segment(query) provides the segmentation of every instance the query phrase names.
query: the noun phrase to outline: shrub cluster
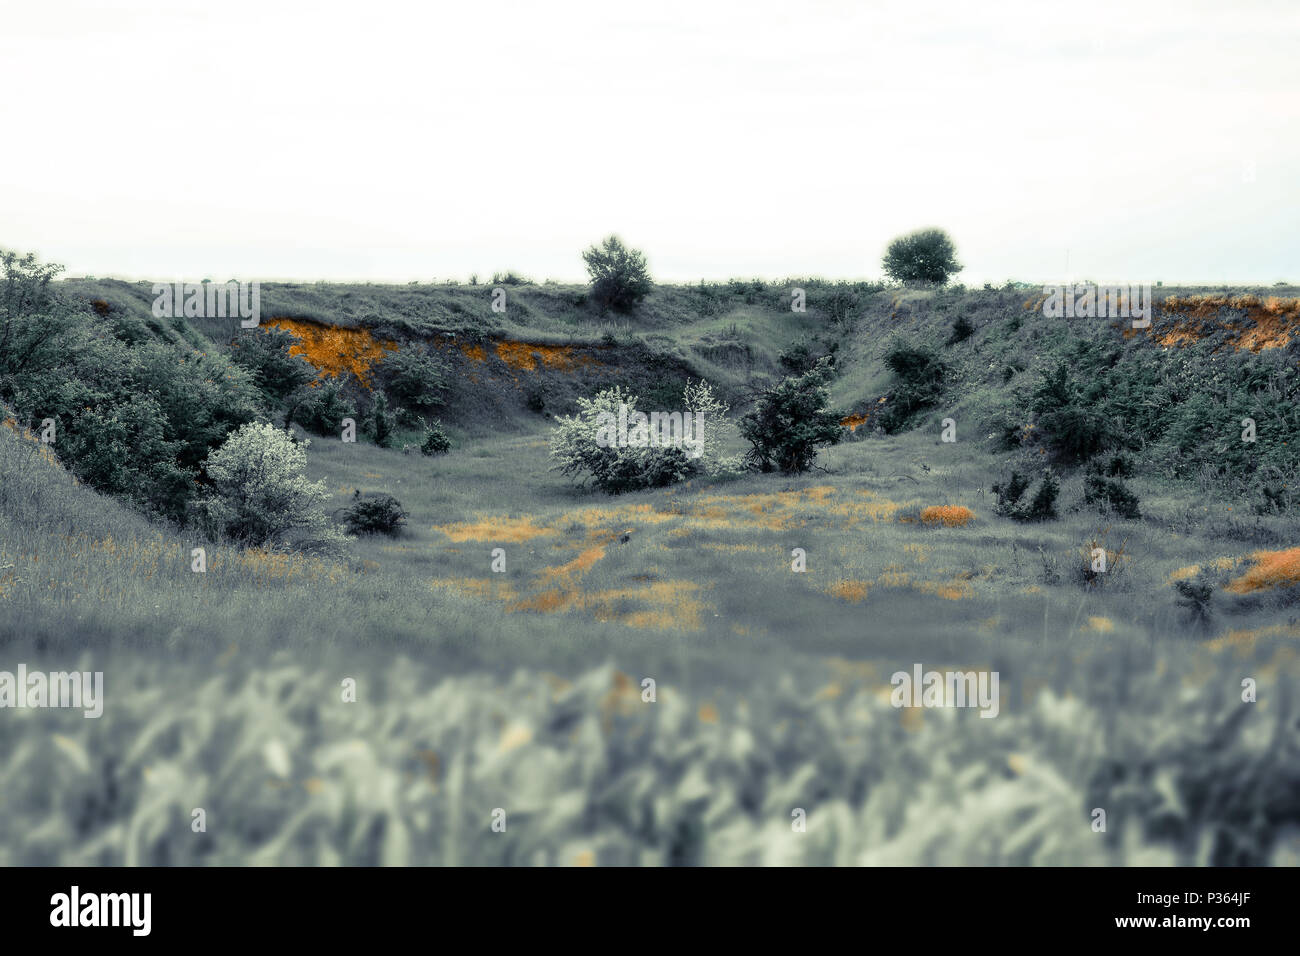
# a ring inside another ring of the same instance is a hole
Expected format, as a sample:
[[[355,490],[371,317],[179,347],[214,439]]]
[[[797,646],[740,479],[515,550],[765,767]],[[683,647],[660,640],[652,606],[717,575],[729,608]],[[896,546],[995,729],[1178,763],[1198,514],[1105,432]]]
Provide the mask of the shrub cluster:
[[[381,534],[392,536],[398,536],[408,515],[399,501],[393,496],[386,494],[379,494],[374,497],[357,499],[345,512],[344,521],[348,534],[359,535],[368,535]]]
[[[1049,468],[1041,476],[1037,490],[1025,501],[1025,495],[1033,482],[1014,469],[1007,480],[991,485],[997,500],[996,512],[1000,515],[1019,521],[1030,522],[1051,520],[1057,518],[1056,502],[1060,489],[1059,482]]]
[[[828,384],[833,374],[830,357],[825,357],[804,374],[785,378],[760,396],[753,411],[745,415],[740,422],[740,433],[753,446],[745,459],[749,465],[763,472],[778,470],[788,473],[802,473],[812,467],[821,446],[837,444],[843,435],[842,412],[829,409]]]

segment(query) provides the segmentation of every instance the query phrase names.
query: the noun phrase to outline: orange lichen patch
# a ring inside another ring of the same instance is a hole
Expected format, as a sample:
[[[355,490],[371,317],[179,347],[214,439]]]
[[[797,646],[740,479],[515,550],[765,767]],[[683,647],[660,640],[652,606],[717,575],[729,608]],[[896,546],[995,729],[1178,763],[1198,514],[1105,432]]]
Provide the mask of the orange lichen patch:
[[[859,603],[866,598],[871,585],[867,582],[855,580],[841,580],[832,585],[827,592],[833,596],[854,603]]]
[[[1108,633],[1114,631],[1114,624],[1109,618],[1102,616],[1090,616],[1088,619],[1088,624],[1086,629],[1102,633]]]
[[[460,347],[464,355],[473,361],[480,363],[485,362],[487,358],[487,353],[483,346],[476,344],[462,343]]]
[[[699,706],[697,715],[699,720],[703,723],[716,724],[719,718],[718,712],[715,706],[709,703],[706,703]]]
[[[284,317],[276,317],[265,320],[264,325],[285,330],[300,340],[289,349],[291,355],[301,355],[320,371],[320,375],[336,378],[350,373],[365,385],[369,385],[369,373],[374,363],[382,360],[385,354],[397,350],[397,343],[389,340],[376,340],[367,329],[327,326],[312,322]]]
[[[1227,631],[1224,635],[1207,642],[1205,646],[1214,651],[1221,651],[1229,648],[1250,649],[1258,639],[1272,637],[1300,637],[1300,626],[1281,624],[1271,626],[1249,629],[1236,629]]]
[[[971,510],[962,506],[944,505],[946,506],[931,506],[923,509],[920,515],[921,520],[925,525],[964,526],[970,522],[975,516]]]
[[[937,596],[946,600],[961,600],[973,597],[973,590],[969,584],[959,581],[945,583],[935,582],[919,582],[913,585],[914,590],[927,594]]]
[[[552,589],[522,600],[515,601],[507,607],[508,611],[514,612],[523,611],[531,611],[543,613],[551,613],[562,609],[570,605],[574,596],[573,592],[563,593],[557,589]]]
[[[597,546],[583,550],[577,557],[558,567],[544,569],[541,573],[542,577],[549,579],[569,579],[587,572],[598,561],[605,557],[606,550],[604,546]]]
[[[906,572],[886,571],[881,574],[877,580],[878,587],[899,588],[908,587],[912,581],[912,575]]]
[[[700,617],[704,604],[692,595],[700,588],[692,581],[663,581],[639,586],[587,592],[575,587],[552,588],[510,603],[506,609],[510,612],[554,613],[560,611],[587,612],[601,622],[616,622],[632,628],[645,629],[695,631],[702,629]]]
[[[576,523],[589,528],[605,528],[611,526],[623,526],[638,523],[656,524],[673,520],[677,515],[656,511],[653,505],[647,503],[622,505],[615,507],[604,507],[596,506],[578,509],[565,513],[561,521],[555,524]]]
[[[433,526],[433,530],[442,531],[452,542],[479,541],[521,543],[543,536],[557,534],[554,529],[536,525],[530,515],[518,518],[483,516],[476,521]]]
[[[1190,565],[1176,570],[1169,575],[1168,580],[1171,584],[1180,580],[1188,580],[1194,578],[1204,570],[1209,569],[1224,571],[1230,570],[1242,562],[1243,558],[1222,557],[1199,565]]]
[[[440,578],[431,581],[431,587],[435,589],[453,591],[465,596],[503,601],[514,600],[516,591],[509,581],[477,579],[473,578]]]
[[[512,341],[499,341],[495,347],[496,356],[512,368],[535,372],[539,361],[548,368],[566,371],[572,370],[575,366],[596,364],[594,359],[578,353],[572,346],[546,345]]]
[[[678,509],[691,527],[701,530],[780,531],[801,527],[812,517],[809,512],[813,509],[837,518],[840,527],[851,527],[867,521],[887,520],[899,506],[883,500],[876,501],[873,492],[861,491],[851,498],[841,495],[831,486],[817,486],[797,491],[742,495],[706,495],[687,503],[678,503]]]
[[[870,419],[866,413],[849,415],[840,421],[841,425],[849,428],[851,432],[856,432],[856,428],[866,423]]]
[[[1300,584],[1300,547],[1277,551],[1257,551],[1250,556],[1255,565],[1251,569],[1228,584],[1224,590],[1238,594],[1249,593],[1270,588],[1287,587]]]
[[[1235,349],[1256,352],[1266,349],[1286,347],[1294,337],[1300,337],[1300,299],[1287,299],[1271,296],[1263,300],[1254,295],[1207,294],[1182,297],[1170,296],[1159,305],[1162,314],[1178,318],[1155,336],[1156,341],[1165,346],[1180,346],[1194,343],[1217,331],[1226,330],[1228,343]],[[1220,310],[1225,308],[1245,314],[1241,320],[1219,320]],[[1126,337],[1136,333],[1130,329],[1125,332]]]

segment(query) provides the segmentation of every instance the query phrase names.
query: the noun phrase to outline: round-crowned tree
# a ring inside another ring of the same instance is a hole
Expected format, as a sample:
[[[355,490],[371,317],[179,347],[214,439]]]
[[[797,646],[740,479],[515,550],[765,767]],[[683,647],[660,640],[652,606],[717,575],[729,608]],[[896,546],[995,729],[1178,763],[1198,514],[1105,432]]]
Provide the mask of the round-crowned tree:
[[[600,246],[594,245],[582,254],[591,279],[591,296],[598,305],[619,312],[629,312],[649,293],[653,285],[643,253],[625,246],[617,236],[610,235]]]
[[[962,270],[963,266],[957,261],[955,246],[946,232],[936,228],[926,228],[894,239],[889,245],[882,262],[883,270],[890,278],[904,282],[921,282],[944,283],[951,276]]]
[[[245,424],[206,458],[205,471],[213,492],[195,504],[198,515],[212,533],[251,546],[288,544],[306,548],[337,545],[345,539],[318,506],[330,497],[324,481],[310,482],[305,475],[307,441],[295,442],[287,433],[269,424]]]

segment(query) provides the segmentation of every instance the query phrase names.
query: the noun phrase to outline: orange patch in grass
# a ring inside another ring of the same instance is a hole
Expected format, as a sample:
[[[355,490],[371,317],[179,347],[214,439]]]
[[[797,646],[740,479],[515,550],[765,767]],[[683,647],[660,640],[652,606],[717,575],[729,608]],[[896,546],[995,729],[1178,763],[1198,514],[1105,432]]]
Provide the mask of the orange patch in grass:
[[[556,534],[554,529],[537,526],[531,517],[526,516],[519,518],[482,517],[479,521],[456,523],[432,527],[455,542],[482,541],[521,543],[542,536]]]
[[[870,583],[854,580],[842,580],[832,585],[828,592],[833,596],[858,604],[866,598],[870,587]]]
[[[922,510],[920,516],[921,522],[927,525],[964,526],[970,522],[975,516],[971,510],[962,506],[944,505],[946,506],[931,506]]]
[[[1277,551],[1256,551],[1250,557],[1256,564],[1243,575],[1230,582],[1224,589],[1232,593],[1243,594],[1271,588],[1284,587],[1300,584],[1300,547]]]

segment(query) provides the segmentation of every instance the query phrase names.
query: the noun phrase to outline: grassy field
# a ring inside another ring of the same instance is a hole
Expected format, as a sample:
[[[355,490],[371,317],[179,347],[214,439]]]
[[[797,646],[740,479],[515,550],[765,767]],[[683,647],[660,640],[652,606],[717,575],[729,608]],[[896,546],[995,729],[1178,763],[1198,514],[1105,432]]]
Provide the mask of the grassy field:
[[[1295,863],[1300,820],[1292,795],[1300,779],[1296,701],[1300,558],[1294,513],[1255,513],[1247,496],[1145,467],[1127,483],[1141,499],[1141,519],[1127,520],[1082,505],[1083,474],[1064,473],[1060,520],[1028,525],[997,515],[992,488],[1015,457],[991,451],[987,422],[1015,402],[1001,369],[1022,352],[1019,375],[1038,372],[1055,353],[1023,290],[925,295],[849,288],[857,318],[843,327],[835,401],[864,420],[893,387],[873,322],[936,339],[959,311],[976,316],[979,335],[948,353],[953,397],[895,436],[859,427],[803,477],[753,474],[613,497],[571,486],[549,467],[547,417],[522,407],[536,380],[552,385],[557,409],[592,383],[542,346],[653,348],[662,337],[676,369],[706,375],[737,397],[763,378],[805,320],[780,309],[781,289],[736,286],[709,293],[690,288],[658,291],[642,329],[601,328],[566,289],[525,287],[530,312],[514,326],[470,308],[483,290],[294,287],[265,297],[282,314],[366,328],[365,315],[403,300],[410,328],[455,330],[466,413],[449,410],[454,451],[436,458],[313,436],[308,467],[344,508],[354,492],[394,494],[410,514],[402,536],[356,539],[337,557],[309,557],[219,545],[149,522],[77,483],[16,421],[0,434],[0,632],[7,662],[106,672],[105,717],[26,711],[0,725],[3,863],[1087,863]],[[926,669],[993,670],[1001,675],[999,716],[889,706],[890,674],[921,662]],[[1197,620],[1179,603],[1178,580],[1214,582],[1208,621]],[[1196,310],[1169,311],[1153,335],[1185,335]],[[187,326],[171,332],[217,348],[215,331]],[[955,415],[962,440],[941,442],[940,420]],[[343,678],[357,679],[357,703],[339,701]],[[208,811],[208,833],[191,832],[190,811]],[[193,547],[207,549],[207,572],[190,571]],[[625,356],[605,355],[615,372],[635,376]],[[1106,550],[1107,573],[1090,572],[1094,548]],[[1243,679],[1257,682],[1257,703],[1241,702]],[[807,832],[791,830],[793,809],[808,811]],[[497,807],[511,820],[504,834],[489,828]],[[1091,829],[1092,809],[1107,810],[1107,831]],[[646,677],[659,688],[654,704],[640,696]]]

